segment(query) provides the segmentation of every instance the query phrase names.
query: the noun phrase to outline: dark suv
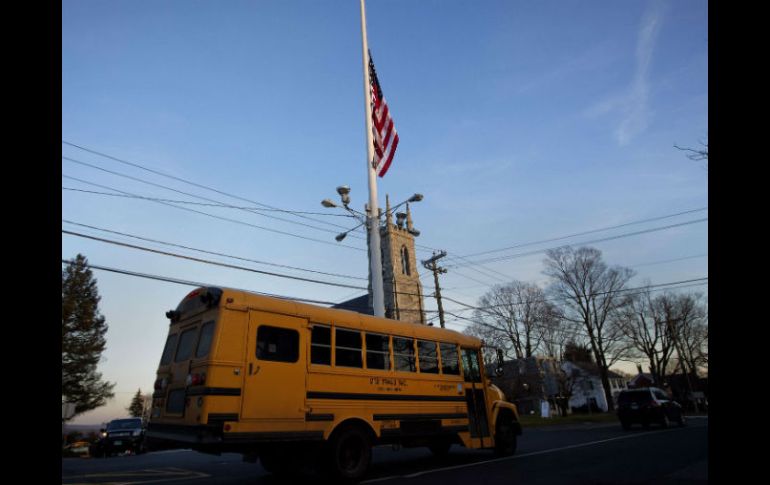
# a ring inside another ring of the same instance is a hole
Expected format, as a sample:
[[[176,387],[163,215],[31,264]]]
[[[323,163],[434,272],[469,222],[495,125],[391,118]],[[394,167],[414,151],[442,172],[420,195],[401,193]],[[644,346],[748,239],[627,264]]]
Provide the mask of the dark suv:
[[[651,387],[647,388],[634,389],[621,391],[618,397],[617,414],[623,429],[629,430],[631,425],[637,423],[647,428],[650,423],[657,423],[667,428],[673,421],[680,426],[685,426],[685,417],[681,405],[669,398],[666,392],[658,388]]]
[[[110,456],[122,452],[130,451],[137,454],[145,452],[145,430],[142,418],[126,418],[113,420],[108,423],[106,429],[102,430],[101,438],[91,446],[90,452],[91,456],[98,457]]]

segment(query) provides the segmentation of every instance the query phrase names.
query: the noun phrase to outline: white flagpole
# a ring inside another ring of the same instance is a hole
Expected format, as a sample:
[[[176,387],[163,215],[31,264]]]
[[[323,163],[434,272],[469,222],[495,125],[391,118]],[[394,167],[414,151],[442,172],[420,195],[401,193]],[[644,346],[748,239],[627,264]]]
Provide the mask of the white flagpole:
[[[385,317],[384,302],[383,279],[381,256],[379,224],[379,210],[377,200],[377,194],[376,175],[373,163],[374,154],[372,126],[371,97],[371,87],[369,73],[368,44],[367,39],[365,9],[364,0],[360,0],[364,81],[365,114],[367,147],[367,167],[369,194],[369,208],[368,217],[370,270],[373,299],[373,306],[374,316]]]

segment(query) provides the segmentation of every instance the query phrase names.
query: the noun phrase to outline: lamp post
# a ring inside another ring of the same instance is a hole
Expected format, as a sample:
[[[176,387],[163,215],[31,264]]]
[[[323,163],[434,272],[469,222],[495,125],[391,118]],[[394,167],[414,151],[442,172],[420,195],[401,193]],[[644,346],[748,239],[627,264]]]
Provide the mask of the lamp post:
[[[336,188],[341,199],[342,207],[360,222],[357,226],[337,235],[334,239],[340,242],[352,231],[363,225],[367,227],[369,238],[369,266],[371,278],[373,312],[376,317],[385,317],[383,276],[379,226],[381,210],[376,207],[376,198],[373,203],[370,196],[370,203],[366,208],[364,214],[349,207],[350,201],[350,187],[345,184]],[[395,206],[391,211],[408,202],[417,202],[423,200],[423,194],[416,194]],[[320,203],[327,208],[341,207],[329,199],[325,199]],[[415,236],[419,235],[419,231],[414,230],[410,232]],[[371,208],[375,207],[376,211]]]

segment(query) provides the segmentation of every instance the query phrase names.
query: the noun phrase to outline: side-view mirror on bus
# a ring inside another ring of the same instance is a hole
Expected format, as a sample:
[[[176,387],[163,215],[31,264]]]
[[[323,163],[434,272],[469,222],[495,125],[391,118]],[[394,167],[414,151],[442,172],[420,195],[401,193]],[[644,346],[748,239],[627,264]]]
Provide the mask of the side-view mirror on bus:
[[[502,349],[498,348],[496,349],[497,355],[497,367],[494,373],[498,376],[502,376],[504,372],[504,366],[503,368],[504,359],[504,355]]]

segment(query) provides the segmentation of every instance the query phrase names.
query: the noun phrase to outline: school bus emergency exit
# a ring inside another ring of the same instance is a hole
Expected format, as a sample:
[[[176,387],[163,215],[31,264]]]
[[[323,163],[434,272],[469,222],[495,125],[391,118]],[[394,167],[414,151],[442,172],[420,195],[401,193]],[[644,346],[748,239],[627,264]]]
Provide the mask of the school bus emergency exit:
[[[192,291],[166,316],[170,319],[169,332],[158,370],[147,436],[156,445],[191,448],[206,453],[238,452],[248,461],[260,461],[265,469],[278,474],[297,467],[299,461],[313,457],[317,465],[343,480],[357,480],[364,476],[370,463],[372,445],[395,444],[406,447],[427,446],[435,454],[446,454],[452,444],[493,450],[500,455],[514,454],[521,428],[516,407],[486,378],[481,340],[450,330],[408,323],[222,288],[206,287]]]

